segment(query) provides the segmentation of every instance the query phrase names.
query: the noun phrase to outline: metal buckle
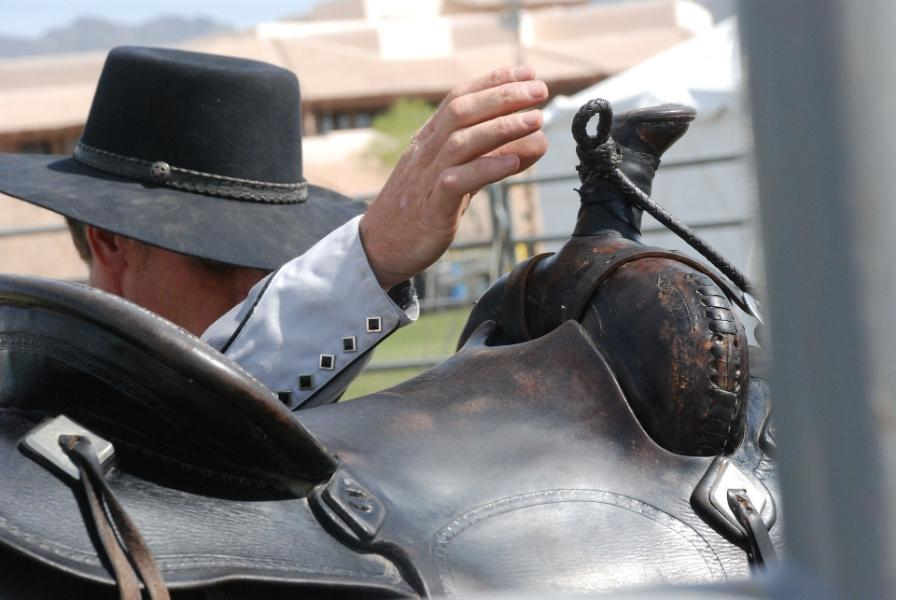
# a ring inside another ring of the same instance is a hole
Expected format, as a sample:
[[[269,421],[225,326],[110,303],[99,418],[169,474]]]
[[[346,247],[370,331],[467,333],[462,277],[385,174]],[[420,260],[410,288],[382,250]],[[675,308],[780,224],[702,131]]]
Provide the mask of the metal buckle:
[[[720,456],[715,459],[692,495],[692,500],[697,508],[738,539],[743,539],[747,533],[730,506],[728,499],[728,490],[743,490],[758,512],[766,527],[771,528],[775,520],[775,505],[770,493],[753,475],[746,473],[729,459]]]
[[[30,431],[26,437],[21,440],[22,446],[41,462],[48,463],[69,477],[76,480],[80,479],[80,474],[78,469],[65,453],[59,443],[60,435],[72,435],[85,437],[90,441],[100,463],[101,467],[105,467],[114,456],[114,448],[112,443],[71,420],[62,414],[39,425]]]
[[[744,530],[747,541],[746,550],[751,564],[760,570],[777,563],[778,558],[766,526],[763,522],[760,515],[745,490],[730,489],[727,493],[730,510],[736,517]]]
[[[331,532],[344,536],[351,543],[369,543],[376,537],[387,515],[387,511],[383,502],[369,489],[361,483],[345,469],[341,468],[336,471],[329,482],[316,488],[310,498],[310,504],[314,510],[321,511],[334,528]]]
[[[758,300],[748,292],[744,292],[743,296],[743,300],[751,316],[757,319],[760,324],[765,324],[762,314],[762,310]]]

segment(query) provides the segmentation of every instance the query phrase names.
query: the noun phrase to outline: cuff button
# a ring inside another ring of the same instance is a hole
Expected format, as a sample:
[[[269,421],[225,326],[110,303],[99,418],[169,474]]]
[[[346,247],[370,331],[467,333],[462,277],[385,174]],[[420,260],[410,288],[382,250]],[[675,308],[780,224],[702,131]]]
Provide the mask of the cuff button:
[[[379,316],[375,317],[367,317],[366,322],[366,331],[369,333],[378,333],[382,331],[382,318]]]
[[[300,390],[310,390],[314,388],[314,379],[313,375],[298,375],[298,386]]]

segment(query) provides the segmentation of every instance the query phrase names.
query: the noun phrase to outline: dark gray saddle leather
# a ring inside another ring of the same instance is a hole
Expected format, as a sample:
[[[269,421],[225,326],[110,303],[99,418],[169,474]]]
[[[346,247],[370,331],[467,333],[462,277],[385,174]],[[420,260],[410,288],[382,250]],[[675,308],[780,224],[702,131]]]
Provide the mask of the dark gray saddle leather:
[[[91,596],[114,591],[70,482],[25,453],[20,442],[48,417],[64,414],[116,444],[117,463],[106,473],[110,485],[145,537],[168,586],[181,596],[238,597],[274,596],[275,592],[359,596],[462,596],[495,589],[599,591],[663,583],[691,583],[747,576],[750,568],[742,539],[703,508],[703,480],[721,467],[721,458],[677,456],[656,445],[640,427],[603,357],[574,320],[529,343],[492,347],[493,323],[482,324],[459,354],[407,383],[359,400],[302,411],[296,420],[267,390],[199,341],[120,300],[87,288],[32,278],[1,277],[0,288],[0,558],[17,568],[4,570],[0,587],[38,597],[37,584],[50,596],[87,585]],[[762,486],[766,503],[759,508],[770,522],[779,508],[772,461],[759,444],[766,444],[767,389],[754,380],[744,439],[729,463]],[[770,535],[781,546],[781,521],[776,519]],[[25,585],[22,572],[35,580]]]
[[[519,344],[491,347],[492,322],[479,327],[458,354],[419,377],[365,399],[299,413],[302,424],[342,459],[334,480],[315,495],[321,510],[342,523],[362,522],[362,526],[344,530],[347,542],[389,556],[416,575],[416,589],[425,594],[458,597],[488,590],[603,591],[666,583],[694,583],[748,576],[747,553],[721,533],[690,500],[701,480],[722,458],[681,456],[660,448],[642,429],[605,361],[576,321],[568,321],[542,338]],[[768,504],[762,512],[778,511],[772,460],[759,448],[768,402],[766,385],[755,380],[744,443],[731,457],[734,465],[764,485]],[[339,495],[343,476],[357,491],[378,501],[379,510],[357,509],[328,497],[329,488]],[[780,523],[771,532],[781,545]]]
[[[265,387],[201,341],[148,312],[115,297],[84,286],[33,278],[0,277],[0,561],[0,597],[57,597],[64,591],[74,597],[96,597],[115,592],[110,572],[85,521],[82,503],[71,481],[28,454],[22,442],[31,430],[46,420],[61,414],[114,443],[116,461],[106,474],[109,485],[144,536],[169,587],[176,590],[212,590],[234,581],[268,597],[285,588],[345,595],[401,596],[413,593],[393,564],[380,556],[352,550],[320,527],[305,498],[312,487],[329,480],[338,462]]]

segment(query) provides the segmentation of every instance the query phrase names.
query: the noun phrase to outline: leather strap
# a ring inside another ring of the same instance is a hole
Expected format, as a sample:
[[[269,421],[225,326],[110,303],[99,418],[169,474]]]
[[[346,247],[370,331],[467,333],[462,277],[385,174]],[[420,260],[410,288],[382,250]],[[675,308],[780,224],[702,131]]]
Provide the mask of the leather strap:
[[[528,277],[538,263],[545,258],[552,255],[552,253],[541,253],[516,265],[510,273],[507,279],[501,304],[504,313],[500,316],[501,328],[508,343],[518,343],[532,339],[527,322],[525,296]]]
[[[87,145],[80,141],[75,146],[73,158],[77,161],[89,167],[122,177],[213,196],[264,203],[293,204],[306,202],[308,194],[308,186],[305,180],[294,183],[275,183],[235,178],[176,167],[162,161],[153,162],[117,154]]]
[[[82,489],[90,510],[93,528],[99,538],[106,557],[112,567],[121,600],[142,600],[138,576],[142,580],[151,600],[169,600],[169,594],[157,565],[138,528],[128,516],[107,483],[101,467],[89,440],[85,437],[76,435],[61,435],[58,441],[66,454],[79,470]]]
[[[729,507],[737,518],[743,528],[747,542],[746,548],[751,565],[755,565],[758,570],[773,566],[778,560],[777,555],[765,524],[746,491],[741,489],[730,489],[727,494]]]

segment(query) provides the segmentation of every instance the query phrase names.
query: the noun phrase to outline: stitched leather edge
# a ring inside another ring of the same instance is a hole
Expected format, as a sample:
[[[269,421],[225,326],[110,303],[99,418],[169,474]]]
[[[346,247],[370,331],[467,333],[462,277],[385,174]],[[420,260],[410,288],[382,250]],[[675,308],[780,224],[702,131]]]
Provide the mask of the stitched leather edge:
[[[432,538],[431,555],[443,587],[443,591],[448,597],[457,598],[461,596],[454,579],[452,570],[449,566],[447,554],[450,542],[471,527],[490,518],[525,508],[564,502],[590,502],[620,507],[646,517],[670,529],[691,544],[704,560],[712,576],[723,580],[728,576],[715,551],[699,532],[683,521],[633,497],[608,491],[584,489],[553,489],[506,497],[471,510],[438,530]]]

